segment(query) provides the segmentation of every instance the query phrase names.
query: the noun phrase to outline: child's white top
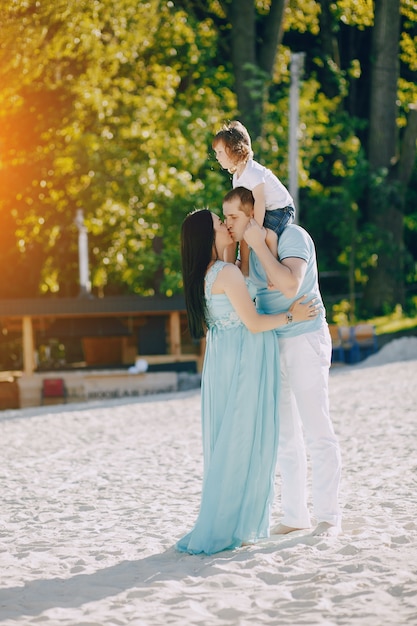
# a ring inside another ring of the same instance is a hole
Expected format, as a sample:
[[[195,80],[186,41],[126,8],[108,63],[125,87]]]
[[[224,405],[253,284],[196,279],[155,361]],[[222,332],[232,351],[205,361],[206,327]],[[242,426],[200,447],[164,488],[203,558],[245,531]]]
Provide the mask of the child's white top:
[[[267,211],[270,210],[280,209],[289,206],[294,206],[294,202],[289,192],[273,172],[252,159],[247,162],[245,169],[239,177],[234,173],[232,182],[233,188],[241,186],[246,188],[252,191],[254,188],[263,183],[264,185],[265,207]]]

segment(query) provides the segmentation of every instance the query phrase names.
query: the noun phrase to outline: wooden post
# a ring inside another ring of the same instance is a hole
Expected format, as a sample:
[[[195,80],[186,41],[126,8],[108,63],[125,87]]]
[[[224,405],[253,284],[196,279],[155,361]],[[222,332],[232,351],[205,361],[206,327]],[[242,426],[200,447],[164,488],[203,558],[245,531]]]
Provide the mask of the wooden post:
[[[180,315],[179,311],[174,311],[170,313],[169,322],[169,332],[170,354],[173,355],[181,355],[181,347],[180,324]]]
[[[32,320],[30,316],[24,316],[22,322],[23,348],[23,368],[24,374],[29,376],[33,375],[35,367],[34,352],[34,338],[33,331]]]

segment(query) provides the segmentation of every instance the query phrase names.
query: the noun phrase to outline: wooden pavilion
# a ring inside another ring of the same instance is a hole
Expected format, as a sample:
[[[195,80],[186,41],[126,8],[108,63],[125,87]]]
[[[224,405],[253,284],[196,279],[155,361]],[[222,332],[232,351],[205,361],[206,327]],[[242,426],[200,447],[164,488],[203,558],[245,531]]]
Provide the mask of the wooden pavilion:
[[[87,295],[74,298],[45,298],[4,300],[0,301],[0,370],[14,370],[20,372],[19,381],[21,401],[19,406],[32,406],[40,403],[43,380],[51,376],[51,372],[69,380],[76,372],[78,381],[93,376],[105,378],[110,383],[110,372],[117,376],[119,386],[132,375],[128,372],[138,359],[146,361],[148,368],[145,377],[153,377],[158,372],[166,375],[181,371],[201,371],[203,345],[192,341],[188,333],[184,299],[182,296],[165,297],[119,296],[98,298]],[[10,362],[2,363],[1,355],[7,353],[7,346],[12,337],[18,345],[15,366],[11,367]],[[51,344],[59,345],[61,352],[59,358],[51,359]],[[33,393],[25,393],[25,387],[37,388]],[[74,401],[86,394],[74,392]]]

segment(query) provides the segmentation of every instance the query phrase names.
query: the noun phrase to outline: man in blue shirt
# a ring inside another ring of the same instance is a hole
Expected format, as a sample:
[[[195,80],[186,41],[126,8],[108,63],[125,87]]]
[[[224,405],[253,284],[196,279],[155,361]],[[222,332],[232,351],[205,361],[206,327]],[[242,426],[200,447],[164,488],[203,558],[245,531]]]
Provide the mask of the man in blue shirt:
[[[280,351],[280,369],[281,373],[279,409],[280,429],[279,433],[278,464],[282,481],[281,491],[282,521],[271,531],[277,535],[311,527],[310,515],[307,505],[307,466],[304,433],[310,455],[312,467],[312,486],[313,506],[317,524],[313,535],[338,535],[341,527],[341,515],[338,498],[341,469],[341,459],[339,446],[330,417],[328,387],[331,352],[331,341],[323,305],[321,314],[310,321],[294,323],[288,313],[288,324],[276,330]],[[253,218],[253,194],[243,187],[235,187],[223,199],[223,211],[228,229],[236,243],[245,239],[250,248],[249,278],[257,287],[256,304],[261,313],[276,313],[288,311],[290,305],[299,295],[306,294],[308,299],[316,298],[322,303],[318,282],[318,274],[314,243],[308,233],[298,225],[289,224],[278,239],[278,259],[273,254],[275,233],[261,229]]]

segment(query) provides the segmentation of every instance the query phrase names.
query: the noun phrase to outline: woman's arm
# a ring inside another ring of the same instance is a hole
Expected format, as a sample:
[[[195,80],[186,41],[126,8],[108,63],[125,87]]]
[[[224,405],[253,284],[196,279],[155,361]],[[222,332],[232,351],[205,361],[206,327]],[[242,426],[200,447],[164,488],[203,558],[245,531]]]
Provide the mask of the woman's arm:
[[[266,331],[282,326],[288,323],[287,313],[272,314],[264,315],[258,313],[249,293],[243,276],[239,269],[233,265],[226,265],[218,275],[213,286],[213,293],[220,293],[224,292],[228,297],[237,314],[247,328],[254,333]],[[306,321],[313,319],[317,316],[319,308],[316,304],[315,299],[305,304],[301,302],[306,296],[302,296],[290,307],[294,322]]]

